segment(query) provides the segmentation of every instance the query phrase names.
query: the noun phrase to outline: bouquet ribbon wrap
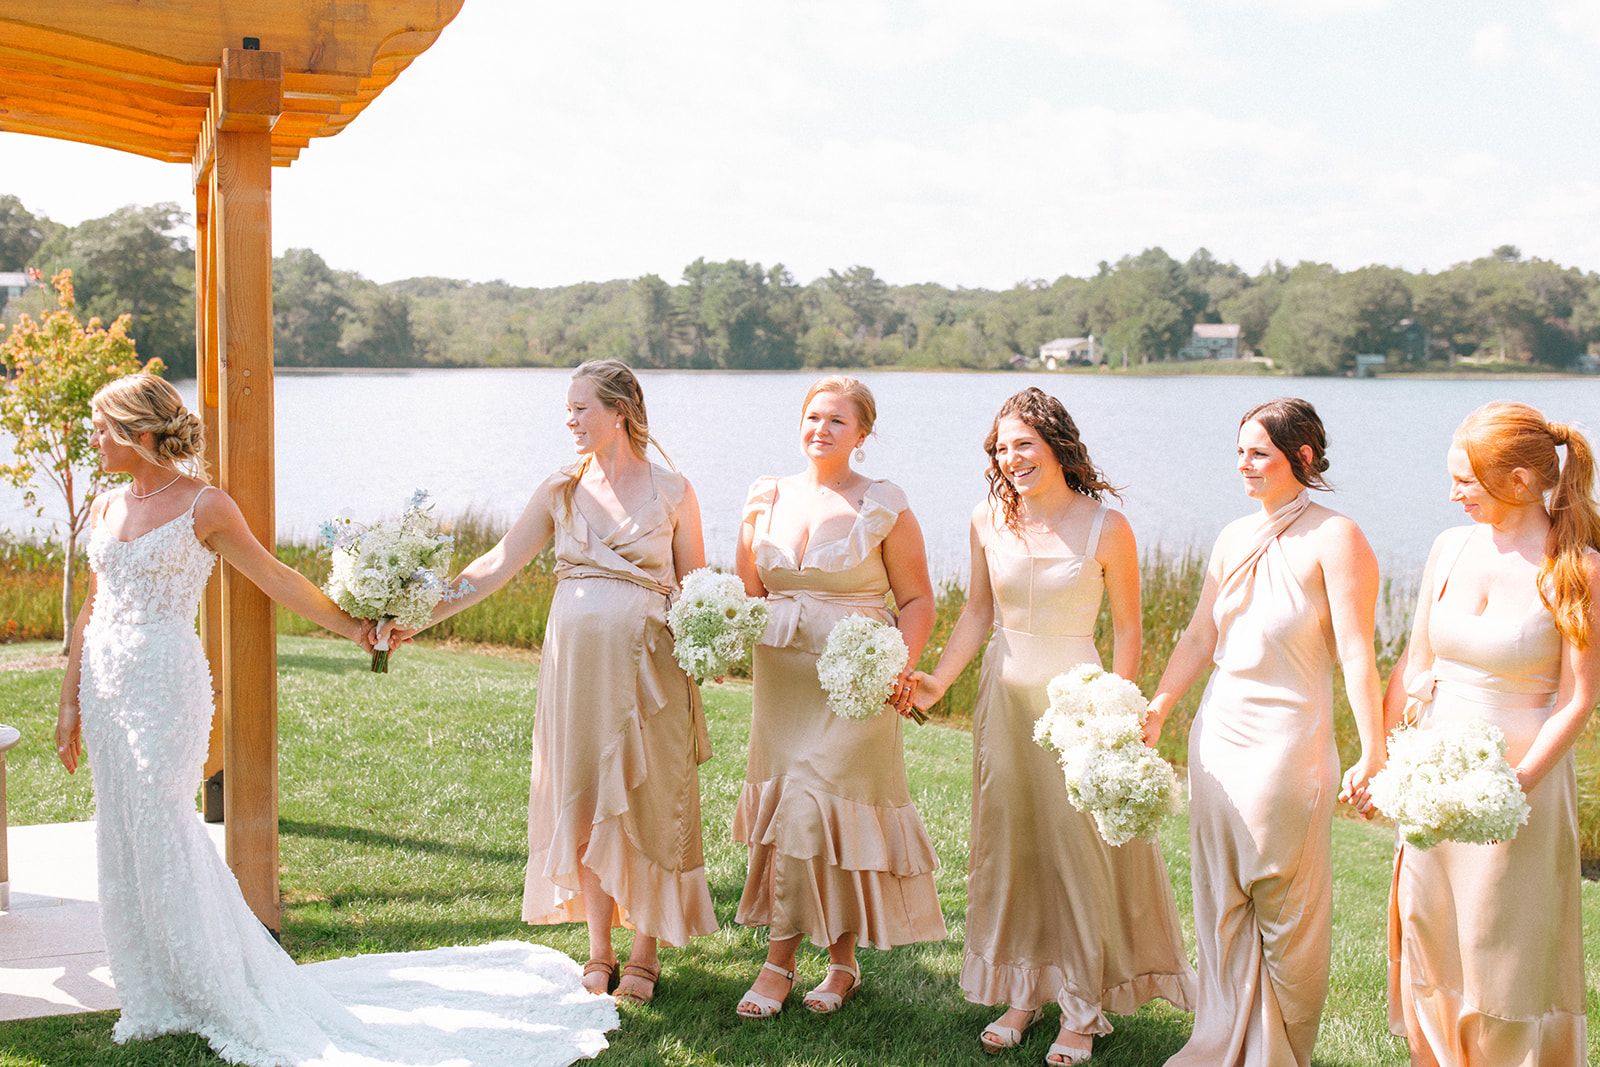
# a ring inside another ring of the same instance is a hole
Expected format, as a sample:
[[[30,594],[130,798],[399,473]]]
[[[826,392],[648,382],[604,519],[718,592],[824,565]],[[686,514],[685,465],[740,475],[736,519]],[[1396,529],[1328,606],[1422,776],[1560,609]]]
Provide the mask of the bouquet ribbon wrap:
[[[809,589],[775,590],[769,589],[767,599],[772,615],[768,630],[759,643],[773,647],[793,647],[818,655],[824,650],[831,628],[839,620],[830,611],[821,618],[813,618],[812,608],[819,605],[834,607],[864,609],[869,613],[881,613],[884,621],[893,623],[893,613],[888,611],[883,596],[857,593],[833,593]]]
[[[1435,674],[1431,668],[1420,673],[1408,681],[1405,687],[1406,698],[1401,717],[1401,725],[1405,727],[1416,727],[1426,717],[1434,701],[1437,683]]]

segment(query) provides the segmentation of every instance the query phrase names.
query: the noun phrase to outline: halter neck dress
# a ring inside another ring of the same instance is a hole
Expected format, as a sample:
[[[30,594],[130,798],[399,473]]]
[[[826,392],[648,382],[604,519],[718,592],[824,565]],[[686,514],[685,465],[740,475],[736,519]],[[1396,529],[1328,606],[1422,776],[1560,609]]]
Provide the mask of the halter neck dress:
[[[938,866],[933,846],[908,792],[901,738],[901,717],[888,708],[866,720],[847,720],[831,713],[816,674],[816,661],[835,622],[857,613],[892,623],[886,600],[891,590],[880,547],[907,504],[901,489],[883,480],[869,485],[851,530],[841,538],[809,544],[798,561],[768,536],[778,479],[764,476],[753,484],[746,503],[745,522],[753,524],[755,560],[773,617],[753,656],[753,711],[746,778],[735,814],[732,836],[749,848],[749,867],[735,921],[748,926],[767,926],[774,941],[804,935],[821,947],[855,933],[859,943],[883,949],[905,943],[942,939],[946,933],[932,875]]]
[[[1278,539],[1311,506],[1304,492],[1269,518],[1247,554],[1222,578],[1212,612],[1218,634],[1212,674],[1189,736],[1190,828],[1199,997],[1192,1037],[1168,1067],[1308,1067],[1328,987],[1332,924],[1331,829],[1340,776],[1332,724],[1334,654],[1316,611],[1292,570]]]
[[[534,732],[529,814],[529,857],[522,917],[532,925],[584,921],[579,862],[594,872],[618,906],[612,920],[675,946],[718,929],[703,864],[698,767],[711,753],[698,689],[676,662],[665,613],[676,584],[671,544],[686,483],[678,473],[652,465],[653,496],[607,532],[592,525],[577,503],[556,492],[553,507],[556,586],[541,660]]]
[[[1075,665],[1101,662],[1092,637],[1104,590],[1104,576],[1095,554],[1107,509],[1102,505],[1095,515],[1083,554],[1040,554],[1006,530],[994,513],[978,529],[993,593],[995,625],[983,659],[973,719],[974,753],[971,845],[962,990],[970,1002],[1030,1009],[1053,1000],[1061,1005],[1063,1025],[1083,1034],[1106,1034],[1113,1029],[1105,1014],[1130,1014],[1155,996],[1191,1011],[1196,976],[1187,961],[1170,880],[1158,844],[1137,839],[1117,848],[1104,843],[1092,820],[1068,801],[1059,760],[1032,740],[1034,724],[1047,709],[1049,679]]]
[[[1529,794],[1531,817],[1511,841],[1488,845],[1445,842],[1425,850],[1397,844],[1389,921],[1389,1007],[1391,1030],[1409,1040],[1413,1064],[1435,1067],[1576,1067],[1587,1062],[1586,998],[1582,930],[1576,776],[1571,752]],[[1477,616],[1442,598],[1454,566],[1477,527],[1465,527],[1442,534],[1438,570],[1423,611],[1434,662],[1407,686],[1424,730],[1467,718],[1487,721],[1503,731],[1513,767],[1522,758],[1555,706],[1564,643],[1551,615],[1530,587],[1530,608],[1518,618]]]

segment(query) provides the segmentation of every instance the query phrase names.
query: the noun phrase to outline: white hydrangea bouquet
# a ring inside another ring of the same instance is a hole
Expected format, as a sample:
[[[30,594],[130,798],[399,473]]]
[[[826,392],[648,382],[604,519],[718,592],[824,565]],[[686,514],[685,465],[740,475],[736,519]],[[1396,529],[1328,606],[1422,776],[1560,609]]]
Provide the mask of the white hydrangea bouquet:
[[[324,590],[348,615],[380,623],[380,639],[372,655],[372,672],[388,672],[389,650],[383,624],[394,623],[408,629],[420,629],[429,623],[434,607],[442,600],[453,600],[474,590],[465,580],[453,588],[447,577],[455,542],[432,515],[426,489],[414,492],[402,517],[366,525],[345,518],[323,522],[320,532],[325,546],[331,550],[331,571]]]
[[[1033,737],[1040,746],[1059,754],[1069,800],[1079,810],[1092,816],[1103,840],[1117,847],[1135,838],[1154,838],[1162,819],[1173,810],[1179,784],[1175,771],[1156,751],[1143,743],[1142,728],[1149,704],[1134,683],[1093,663],[1079,665],[1051,680],[1048,686],[1049,707],[1036,723]]]
[[[909,651],[898,628],[864,615],[849,615],[835,624],[817,661],[817,674],[831,711],[842,718],[860,720],[869,718],[881,711],[892,694],[896,683],[909,658]],[[926,722],[926,715],[915,710],[912,716],[919,723]]]
[[[723,675],[766,630],[771,612],[764,600],[746,595],[742,581],[735,575],[701,567],[684,577],[679,596],[667,612],[667,623],[674,636],[674,654],[681,667],[700,684],[705,678]]]
[[[1398,824],[1398,830],[1408,843],[1423,850],[1444,841],[1483,843],[1510,841],[1529,817],[1530,806],[1505,755],[1507,746],[1500,728],[1481,720],[1467,719],[1426,729],[1402,728],[1390,735],[1388,765],[1370,780],[1369,792],[1375,807]]]

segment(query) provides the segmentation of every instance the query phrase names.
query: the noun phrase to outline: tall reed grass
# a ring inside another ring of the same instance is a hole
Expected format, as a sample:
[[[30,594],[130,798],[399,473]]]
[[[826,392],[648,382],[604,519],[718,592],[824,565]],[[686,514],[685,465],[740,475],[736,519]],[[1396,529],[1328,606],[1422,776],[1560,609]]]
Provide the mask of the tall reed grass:
[[[546,551],[500,592],[424,633],[422,640],[538,649],[543,640],[556,583],[553,556]],[[1146,693],[1153,691],[1167,660],[1193,613],[1203,580],[1205,558],[1194,550],[1170,552],[1157,549],[1147,552],[1141,564],[1143,603],[1143,645],[1137,682]],[[0,641],[61,638],[59,606],[61,549],[55,544],[0,537]],[[1600,864],[1600,722],[1597,718],[1585,732],[1576,749],[1580,799],[1580,838],[1586,863]],[[1406,639],[1413,599],[1411,591],[1385,582],[1378,608],[1380,669],[1387,675]],[[936,623],[918,666],[930,671],[940,656],[967,600],[964,587],[956,581],[944,581],[936,591]],[[981,651],[930,713],[934,720],[962,727],[970,724],[982,661]],[[457,569],[492,546],[503,532],[494,521],[470,512],[448,525],[457,538]],[[1180,765],[1186,762],[1188,734],[1203,688],[1197,685],[1171,713],[1160,743],[1161,754]],[[1359,741],[1342,682],[1335,678],[1335,732],[1342,762],[1347,766],[1359,753]],[[328,555],[312,543],[280,545],[278,556],[319,584],[327,577]],[[1110,663],[1111,625],[1108,606],[1102,606],[1094,637],[1104,662]],[[312,634],[318,628],[281,608],[277,621],[283,634]],[[736,677],[749,677],[749,658],[729,672]],[[79,603],[87,588],[86,577],[78,582]]]

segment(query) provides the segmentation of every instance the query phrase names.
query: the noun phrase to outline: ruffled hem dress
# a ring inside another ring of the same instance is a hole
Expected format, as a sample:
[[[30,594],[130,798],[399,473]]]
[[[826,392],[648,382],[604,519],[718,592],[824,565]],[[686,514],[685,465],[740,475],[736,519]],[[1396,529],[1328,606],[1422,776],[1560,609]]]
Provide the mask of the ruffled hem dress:
[[[733,837],[748,847],[750,865],[735,921],[747,926],[766,926],[773,941],[803,935],[821,947],[849,933],[861,944],[883,949],[947,936],[933,878],[938,865],[933,846],[909,794],[902,749],[901,717],[887,710],[864,720],[847,720],[831,713],[816,674],[816,661],[834,624],[852,614],[894,622],[886,603],[890,588],[880,546],[907,505],[901,489],[883,480],[871,484],[850,532],[842,538],[810,544],[799,561],[767,537],[778,480],[766,476],[753,483],[744,518],[753,525],[755,561],[773,611],[770,626],[753,653],[754,703],[746,778],[734,816]]]
[[[677,947],[718,928],[708,888],[702,844],[698,766],[711,755],[699,690],[676,662],[665,614],[676,584],[671,543],[686,483],[678,473],[652,466],[655,494],[608,533],[595,528],[575,501],[566,507],[558,491],[553,507],[557,582],[542,654],[534,732],[529,814],[529,852],[522,917],[534,925],[585,920],[579,877],[579,862],[594,872],[617,906],[612,921]]]
[[[1156,996],[1192,1012],[1196,979],[1186,957],[1170,879],[1158,844],[1137,839],[1116,847],[1106,844],[1092,820],[1069,802],[1058,758],[1033,741],[1033,726],[1048,707],[1047,685],[1052,677],[1080,663],[1100,663],[1092,636],[1104,589],[1103,571],[1094,556],[1107,510],[1102,506],[1093,521],[1084,554],[1040,555],[1002,529],[994,516],[978,531],[993,592],[995,627],[986,649],[973,716],[974,772],[965,956],[960,983],[968,1001],[1030,1010],[1053,1000],[1062,1007],[1062,1025],[1082,1034],[1107,1034],[1113,1029],[1107,1014],[1129,1015]]]
[[[1570,752],[1529,795],[1531,817],[1512,840],[1492,845],[1445,842],[1423,851],[1399,841],[1395,857],[1389,916],[1389,1015],[1392,1032],[1409,1039],[1412,1062],[1420,1067],[1577,1067],[1588,1060],[1576,774]],[[1410,707],[1422,730],[1471,719],[1487,721],[1503,732],[1513,766],[1523,757],[1555,706],[1564,643],[1549,611],[1530,594],[1531,608],[1521,618],[1470,614],[1442,597],[1453,566],[1477,526],[1442,534],[1438,570],[1422,621],[1435,657],[1431,666],[1409,682]]]

